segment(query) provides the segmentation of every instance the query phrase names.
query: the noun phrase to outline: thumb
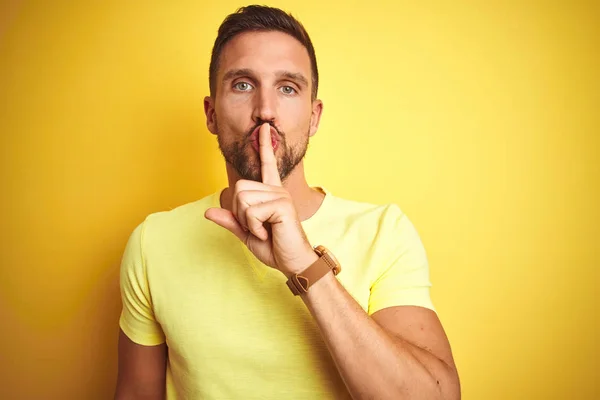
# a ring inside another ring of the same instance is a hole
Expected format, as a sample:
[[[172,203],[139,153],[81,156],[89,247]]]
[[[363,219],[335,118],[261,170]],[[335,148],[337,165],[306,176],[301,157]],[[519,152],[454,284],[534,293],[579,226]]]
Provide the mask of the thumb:
[[[243,229],[237,220],[233,215],[231,211],[221,208],[217,208],[216,207],[207,209],[204,215],[206,219],[210,220],[224,228],[228,230],[235,235],[243,242],[247,234]]]

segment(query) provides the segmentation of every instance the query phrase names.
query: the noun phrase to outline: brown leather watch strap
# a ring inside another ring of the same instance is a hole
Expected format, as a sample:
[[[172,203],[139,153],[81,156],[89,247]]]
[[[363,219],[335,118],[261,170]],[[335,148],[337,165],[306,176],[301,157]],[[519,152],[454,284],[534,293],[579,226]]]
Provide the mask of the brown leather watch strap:
[[[335,276],[342,269],[337,262],[328,252],[324,247],[320,246],[314,250],[320,255],[319,259],[306,269],[299,274],[294,274],[288,279],[287,284],[294,295],[299,295],[307,292],[310,286],[311,286],[329,272],[333,272]]]

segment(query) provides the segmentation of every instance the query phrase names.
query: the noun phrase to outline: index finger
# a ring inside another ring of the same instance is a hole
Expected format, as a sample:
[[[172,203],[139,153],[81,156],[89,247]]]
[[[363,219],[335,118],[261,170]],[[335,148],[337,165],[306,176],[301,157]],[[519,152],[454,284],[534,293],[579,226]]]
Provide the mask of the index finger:
[[[271,127],[268,123],[264,123],[260,128],[259,133],[259,151],[261,163],[261,167],[262,183],[273,186],[282,186],[277,165],[277,160],[273,149],[271,131]]]

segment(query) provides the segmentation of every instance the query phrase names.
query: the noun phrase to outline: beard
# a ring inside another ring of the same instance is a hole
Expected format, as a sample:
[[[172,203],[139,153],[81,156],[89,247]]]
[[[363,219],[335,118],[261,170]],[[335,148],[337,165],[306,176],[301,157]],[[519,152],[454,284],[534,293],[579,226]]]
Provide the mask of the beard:
[[[217,137],[220,150],[226,162],[232,166],[242,179],[262,182],[260,159],[260,155],[254,150],[249,139],[254,129],[268,121],[258,121],[260,122],[256,125],[240,138],[228,143],[222,137],[222,131],[217,122]],[[286,134],[278,130],[271,124],[278,133],[280,139],[277,152],[275,154],[277,161],[277,166],[281,181],[284,182],[290,174],[303,159],[306,153],[309,142],[309,136],[308,131],[305,137],[295,146],[288,145]]]

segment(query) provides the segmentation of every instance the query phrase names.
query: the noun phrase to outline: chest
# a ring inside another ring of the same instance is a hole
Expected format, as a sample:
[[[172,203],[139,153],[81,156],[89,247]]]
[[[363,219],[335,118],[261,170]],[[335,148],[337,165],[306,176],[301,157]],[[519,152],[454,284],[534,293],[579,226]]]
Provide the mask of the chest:
[[[170,351],[178,362],[186,369],[208,370],[220,362],[248,371],[271,371],[275,373],[283,372],[287,368],[298,368],[294,359],[308,357],[313,365],[333,365],[314,319],[299,296],[293,296],[286,285],[286,277],[280,272],[262,264],[240,243],[233,242],[217,251],[207,246],[197,246],[192,249],[181,248],[153,260],[154,265],[148,265],[149,280],[151,284],[152,302],[156,318],[163,328]],[[336,255],[342,264],[342,271],[338,277],[340,281],[365,310],[368,304],[369,284],[363,259],[338,249]],[[189,254],[185,257],[169,258],[168,254]]]

